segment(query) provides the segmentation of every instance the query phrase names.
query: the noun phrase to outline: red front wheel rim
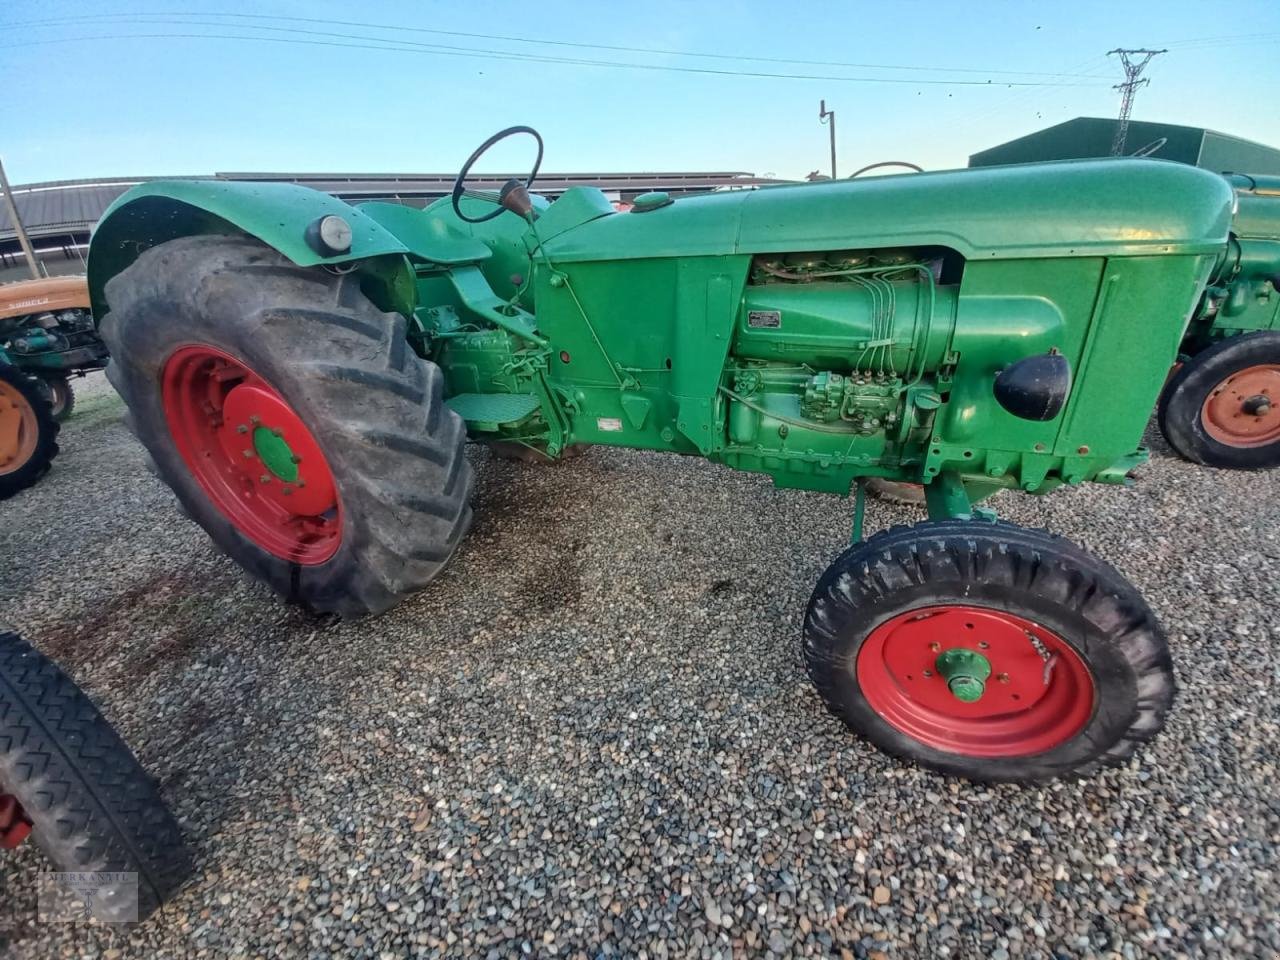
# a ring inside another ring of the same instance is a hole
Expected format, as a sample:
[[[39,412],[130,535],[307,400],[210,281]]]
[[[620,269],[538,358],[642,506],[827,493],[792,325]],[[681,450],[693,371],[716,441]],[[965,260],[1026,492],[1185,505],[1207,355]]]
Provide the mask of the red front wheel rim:
[[[900,732],[932,748],[949,753],[975,757],[1023,757],[1050,751],[1078,735],[1093,715],[1097,691],[1092,674],[1081,657],[1061,636],[1033,621],[998,609],[961,605],[935,605],[911,610],[873,628],[857,654],[856,676],[864,697],[878,715]],[[979,681],[976,675],[989,668],[989,673]],[[967,665],[957,674],[956,663]],[[960,697],[977,695],[971,702]]]
[[[332,471],[310,429],[276,389],[244,363],[221,350],[205,345],[181,347],[165,363],[162,382],[163,404],[170,432],[180,456],[212,504],[242,535],[273,556],[302,565],[318,565],[333,557],[342,540],[342,509]]]

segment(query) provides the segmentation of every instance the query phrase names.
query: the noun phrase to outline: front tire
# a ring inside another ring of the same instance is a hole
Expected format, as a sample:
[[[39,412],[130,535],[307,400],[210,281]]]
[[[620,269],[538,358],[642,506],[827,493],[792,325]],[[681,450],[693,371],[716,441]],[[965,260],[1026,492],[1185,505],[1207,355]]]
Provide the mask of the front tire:
[[[106,286],[109,310],[100,327],[112,357],[107,375],[128,406],[131,426],[185,510],[227,554],[285,596],[315,611],[357,616],[384,611],[431,581],[445,568],[469,526],[472,473],[464,455],[465,425],[443,402],[441,372],[409,347],[404,316],[381,312],[361,293],[358,274],[299,268],[251,237],[215,236],[182,237],[150,249]]]
[[[179,889],[192,871],[191,856],[178,827],[161,798],[156,784],[91,702],[60,669],[14,633],[0,631],[0,846],[13,847],[30,836],[59,872],[124,872],[137,874],[137,907],[122,884],[100,886],[93,896],[93,915],[104,920],[144,920]]]
[[[1206,349],[1182,365],[1163,390],[1157,410],[1158,426],[1172,448],[1186,459],[1209,466],[1238,469],[1265,469],[1280,466],[1280,332],[1265,331],[1228,338]]]
[[[75,400],[74,390],[68,379],[64,377],[42,377],[43,385],[47,388],[53,417],[60,423],[69,418],[74,408]]]
[[[56,440],[60,427],[53,417],[50,406],[38,382],[14,366],[0,363],[0,500],[6,499],[31,486],[47,473],[59,449]]]
[[[945,773],[979,781],[1035,782],[1065,775],[1088,775],[1107,765],[1120,765],[1162,728],[1176,689],[1165,635],[1136,589],[1113,568],[1060,537],[1004,523],[946,520],[892,528],[848,549],[822,576],[809,603],[804,630],[804,655],[808,671],[828,708],[861,735],[890,754]]]

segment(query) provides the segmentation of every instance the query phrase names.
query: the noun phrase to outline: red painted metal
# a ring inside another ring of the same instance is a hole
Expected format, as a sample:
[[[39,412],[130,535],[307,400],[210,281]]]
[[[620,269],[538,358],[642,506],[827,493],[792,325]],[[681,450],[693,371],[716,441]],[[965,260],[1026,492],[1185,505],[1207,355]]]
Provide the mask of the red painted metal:
[[[1267,445],[1280,440],[1280,364],[1259,364],[1239,371],[1226,378],[1212,390],[1203,405],[1201,418],[1204,429],[1213,439],[1232,447],[1254,447]]]
[[[13,849],[23,842],[30,833],[32,826],[31,822],[15,798],[11,795],[0,793],[0,848],[7,849]]]
[[[870,706],[897,730],[935,749],[973,757],[1018,757],[1043,753],[1068,741],[1082,730],[1094,712],[1096,693],[1092,675],[1081,657],[1059,635],[1028,619],[998,609],[961,605],[936,605],[909,611],[874,627],[859,651],[856,666],[857,681]],[[993,670],[981,699],[967,704],[954,696],[934,666],[940,653],[955,647],[970,648],[986,657]]]
[[[165,415],[177,450],[211,502],[247,538],[274,556],[303,565],[318,565],[333,557],[342,540],[342,510],[333,473],[315,438],[297,413],[268,382],[231,354],[204,344],[179,348],[165,363],[162,386]],[[266,466],[255,447],[254,434],[261,427],[278,433],[296,456],[297,481],[284,481]]]

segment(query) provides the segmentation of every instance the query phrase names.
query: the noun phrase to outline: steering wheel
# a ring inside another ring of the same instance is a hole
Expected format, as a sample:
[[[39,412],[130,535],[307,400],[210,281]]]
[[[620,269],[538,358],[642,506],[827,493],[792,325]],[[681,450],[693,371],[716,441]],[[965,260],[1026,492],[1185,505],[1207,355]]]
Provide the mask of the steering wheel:
[[[872,170],[885,167],[901,167],[909,169],[915,172],[924,172],[922,167],[910,162],[889,160],[870,164],[859,169],[849,176],[848,179],[852,179]]]
[[[517,125],[502,130],[485,140],[469,157],[454,182],[451,199],[454,213],[462,220],[469,223],[483,223],[500,215],[506,209],[500,205],[493,211],[480,217],[471,217],[462,212],[459,201],[465,196],[500,204],[504,193],[513,184],[520,185],[520,180],[510,180],[502,192],[466,190],[465,181],[472,167],[486,151],[500,141],[510,136],[523,133],[532,136],[537,143],[537,155],[531,172],[523,184],[526,189],[532,186],[541,165],[543,154],[543,140],[536,130],[529,126]]]

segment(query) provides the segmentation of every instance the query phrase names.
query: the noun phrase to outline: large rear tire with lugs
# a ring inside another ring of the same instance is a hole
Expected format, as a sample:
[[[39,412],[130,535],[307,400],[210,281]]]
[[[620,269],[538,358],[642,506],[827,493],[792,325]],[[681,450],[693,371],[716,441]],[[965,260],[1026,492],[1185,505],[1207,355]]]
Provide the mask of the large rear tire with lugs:
[[[1079,776],[1124,763],[1162,728],[1176,691],[1165,634],[1135,588],[1114,568],[1061,537],[1007,523],[947,520],[891,528],[847,549],[818,580],[803,628],[805,664],[827,707],[861,735],[892,755],[977,781],[1035,782],[1066,775]]]
[[[30,837],[60,872],[126,874],[94,884],[90,904],[94,917],[109,921],[145,919],[178,890],[192,871],[191,854],[174,819],[161,799],[157,785],[84,693],[53,663],[12,632],[0,631],[0,847],[13,847]]]
[[[0,500],[6,499],[34,484],[47,473],[59,449],[56,440],[60,426],[53,417],[49,401],[44,395],[39,383],[12,365],[0,363]]]
[[[100,328],[112,356],[107,375],[130,409],[129,422],[185,510],[229,556],[288,598],[318,612],[355,616],[382,612],[430,582],[449,562],[470,524],[471,469],[464,455],[465,426],[443,402],[441,373],[435,365],[417,356],[407,342],[405,317],[377,309],[361,292],[358,274],[298,267],[255,239],[215,235],[175,239],[148,250],[105,287],[109,310]]]

